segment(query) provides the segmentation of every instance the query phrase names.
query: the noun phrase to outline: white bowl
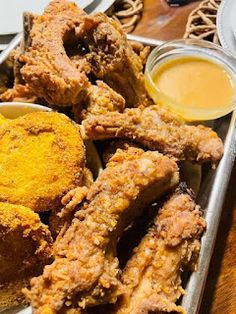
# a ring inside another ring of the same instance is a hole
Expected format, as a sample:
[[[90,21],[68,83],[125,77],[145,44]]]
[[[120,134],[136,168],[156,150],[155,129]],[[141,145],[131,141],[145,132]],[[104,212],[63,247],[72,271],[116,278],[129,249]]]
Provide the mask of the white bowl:
[[[9,119],[14,119],[20,116],[22,116],[28,113],[40,111],[52,111],[52,109],[44,106],[31,103],[15,102],[2,102],[4,103],[0,103],[0,113],[4,116]]]

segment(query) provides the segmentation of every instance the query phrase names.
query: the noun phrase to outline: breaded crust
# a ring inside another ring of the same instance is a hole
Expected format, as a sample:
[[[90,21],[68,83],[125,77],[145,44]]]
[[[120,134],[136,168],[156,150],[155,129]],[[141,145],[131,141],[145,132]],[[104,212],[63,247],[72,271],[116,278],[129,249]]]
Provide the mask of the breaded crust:
[[[85,161],[85,154],[84,145],[78,127],[68,118],[62,114],[51,112],[34,112],[26,115],[15,120],[10,120],[1,127],[0,134],[0,201],[23,205],[29,207],[37,212],[55,209],[59,208],[61,197],[69,191],[79,185]]]
[[[172,195],[159,212],[154,220],[154,223],[142,240],[140,244],[134,249],[133,255],[128,262],[122,274],[122,282],[124,285],[123,293],[112,314],[132,314],[165,313],[186,313],[182,307],[175,304],[178,299],[185,293],[181,285],[181,272],[187,268],[195,268],[200,249],[200,239],[206,227],[200,208],[196,204],[193,198],[192,192],[187,189],[183,183]]]
[[[45,264],[47,264],[51,261],[52,255],[52,239],[48,228],[40,222],[39,216],[30,209],[26,207],[18,205],[14,205],[0,202],[0,288],[0,308],[16,305],[25,301],[21,290],[33,275],[40,274]]]
[[[80,91],[90,85],[85,73],[86,66],[82,61],[79,69],[67,55],[65,50],[64,43],[70,37],[74,30],[79,24],[81,19],[85,12],[77,7],[74,3],[68,1],[54,0],[48,5],[41,16],[35,18],[30,35],[31,44],[27,52],[19,58],[21,63],[25,64],[21,70],[22,77],[36,96],[44,98],[50,104],[59,104],[65,106],[69,106],[78,103],[78,98]]]
[[[185,124],[174,115],[156,105],[145,108],[140,107],[138,108],[126,109],[124,113],[112,112],[106,114],[105,116],[101,115],[93,116],[83,121],[84,132],[88,139],[94,140],[114,138],[121,138],[131,140],[151,150],[156,150],[166,155],[174,157],[179,160],[188,160],[200,163],[210,162],[214,165],[220,160],[224,152],[222,140],[218,136],[212,129],[201,125],[196,126]]]
[[[65,232],[61,232],[54,247],[55,255],[55,261],[46,267],[42,276],[31,280],[31,290],[24,291],[30,301],[35,314],[59,313],[66,308],[80,307],[84,308],[116,300],[116,290],[120,288],[118,261],[116,255],[116,244],[120,236],[133,219],[142,213],[143,209],[157,198],[176,186],[178,182],[178,169],[176,163],[170,159],[156,152],[146,152],[135,148],[131,148],[127,151],[118,150],[90,188],[82,207],[76,214],[70,226]]]

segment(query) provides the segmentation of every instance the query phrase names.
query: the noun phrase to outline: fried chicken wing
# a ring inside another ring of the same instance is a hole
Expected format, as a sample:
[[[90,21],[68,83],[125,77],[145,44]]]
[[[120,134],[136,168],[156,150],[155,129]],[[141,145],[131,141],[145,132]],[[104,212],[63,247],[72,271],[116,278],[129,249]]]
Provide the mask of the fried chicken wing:
[[[35,314],[58,313],[64,308],[92,306],[105,302],[114,302],[113,292],[120,287],[118,261],[116,257],[116,242],[126,226],[137,216],[141,214],[143,208],[174,187],[178,181],[178,173],[176,163],[168,158],[156,152],[144,152],[139,149],[132,148],[124,152],[120,150],[111,158],[106,168],[90,188],[83,206],[76,214],[71,225],[64,233],[60,233],[55,246],[55,261],[44,269],[43,275],[31,281],[31,289],[26,294],[32,305]]]
[[[70,190],[80,185],[85,163],[85,154],[84,145],[80,135],[79,128],[68,118],[62,114],[51,112],[35,112],[4,123],[0,129],[0,201],[4,201],[29,207],[35,211],[44,211],[61,208],[61,198]]]
[[[70,106],[77,103],[80,91],[90,85],[87,77],[85,73],[85,69],[88,64],[80,63],[80,68],[73,63],[67,54],[63,43],[70,38],[85,12],[77,7],[74,3],[63,0],[53,0],[47,7],[42,15],[35,18],[33,24],[30,34],[31,44],[27,51],[19,59],[24,65],[20,71],[24,81],[28,84],[30,88],[37,97],[42,97],[50,104],[56,104],[66,106]]]
[[[206,226],[205,222],[198,207],[193,200],[191,192],[182,186],[176,191],[164,205],[155,219],[154,223],[137,248],[135,248],[133,255],[126,265],[122,275],[122,282],[124,285],[124,293],[119,300],[113,313],[126,314],[171,313],[169,312],[185,313],[184,309],[180,306],[174,304],[184,292],[181,286],[181,271],[188,266],[195,267],[197,258],[200,250],[200,238]]]
[[[198,162],[210,162],[214,164],[223,156],[223,145],[221,140],[213,130],[209,128],[200,125],[198,126],[187,125],[178,120],[174,115],[170,114],[157,106],[154,105],[143,109],[143,108],[126,109],[124,113],[118,113],[116,112],[108,113],[104,116],[97,116],[91,117],[83,121],[84,132],[87,137],[94,140],[113,138],[118,137],[133,140],[152,150],[157,150],[162,153],[172,156],[180,160],[192,160]]]
[[[0,308],[10,306],[17,305],[18,302],[22,302],[23,296],[20,289],[27,283],[32,276],[39,275],[42,271],[44,265],[52,261],[52,239],[48,228],[40,222],[39,216],[30,209],[23,206],[0,202],[0,287]]]

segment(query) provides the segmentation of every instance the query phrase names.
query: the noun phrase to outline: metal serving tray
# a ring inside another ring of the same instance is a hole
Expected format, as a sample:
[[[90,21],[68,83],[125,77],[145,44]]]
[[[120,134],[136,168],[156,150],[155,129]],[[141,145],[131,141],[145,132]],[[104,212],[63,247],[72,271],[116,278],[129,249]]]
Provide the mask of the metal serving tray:
[[[209,266],[214,247],[218,229],[224,200],[231,173],[234,164],[236,153],[236,110],[232,113],[223,118],[212,121],[213,129],[217,132],[224,142],[224,147],[225,151],[223,157],[218,165],[216,170],[212,170],[210,166],[203,166],[202,173],[203,174],[199,192],[197,196],[197,201],[204,210],[205,218],[207,222],[207,229],[202,239],[202,243],[198,266],[198,270],[188,276],[185,286],[186,292],[181,302],[182,305],[186,310],[188,314],[197,314],[199,310],[206,280],[207,278]],[[162,42],[158,40],[138,36],[128,35],[129,40],[138,41],[151,46],[160,45]],[[6,59],[9,54],[19,43],[22,37],[19,34],[10,44],[7,49],[0,56],[0,64]],[[7,313],[12,314],[17,313],[17,310],[10,309],[12,310],[0,311],[3,314]],[[31,309],[29,306],[28,308],[20,312],[22,314],[32,314]]]

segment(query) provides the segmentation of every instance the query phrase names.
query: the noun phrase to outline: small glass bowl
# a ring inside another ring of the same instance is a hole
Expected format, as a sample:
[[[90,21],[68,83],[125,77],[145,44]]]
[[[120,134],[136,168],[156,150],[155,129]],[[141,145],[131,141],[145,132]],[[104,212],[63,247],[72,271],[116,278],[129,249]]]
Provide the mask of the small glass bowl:
[[[215,44],[203,40],[187,39],[181,39],[183,40],[178,40],[167,42],[160,46],[155,48],[148,57],[145,72],[145,81],[147,90],[154,102],[162,106],[164,106],[171,111],[181,116],[186,120],[191,121],[210,120],[218,118],[223,116],[234,110],[236,107],[236,59],[227,51]],[[168,61],[181,57],[192,57],[190,56],[206,59],[222,66],[229,74],[233,83],[234,89],[234,95],[232,103],[227,104],[223,107],[207,108],[197,108],[190,106],[182,105],[164,94],[153,81],[152,76],[157,71],[159,66]]]

